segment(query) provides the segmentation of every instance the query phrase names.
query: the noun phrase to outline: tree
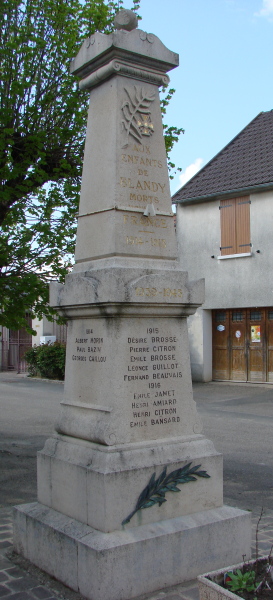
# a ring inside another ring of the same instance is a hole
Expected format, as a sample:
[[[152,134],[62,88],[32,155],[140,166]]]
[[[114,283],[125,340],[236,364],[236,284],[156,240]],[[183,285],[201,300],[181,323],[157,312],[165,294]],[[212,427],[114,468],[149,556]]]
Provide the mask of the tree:
[[[69,63],[75,51],[86,37],[97,31],[112,32],[115,13],[123,6],[121,0],[3,0],[0,6],[0,15],[2,31],[0,46],[1,113],[0,120],[0,165],[1,179],[0,222],[2,233],[0,244],[0,291],[1,303],[0,324],[15,329],[26,325],[25,308],[31,310],[32,315],[52,317],[53,311],[48,305],[48,278],[56,278],[62,282],[70,266],[74,248],[82,162],[86,123],[88,94],[79,92],[77,83],[69,73]],[[169,146],[179,130],[169,131]],[[132,0],[132,9],[138,11],[139,0]]]

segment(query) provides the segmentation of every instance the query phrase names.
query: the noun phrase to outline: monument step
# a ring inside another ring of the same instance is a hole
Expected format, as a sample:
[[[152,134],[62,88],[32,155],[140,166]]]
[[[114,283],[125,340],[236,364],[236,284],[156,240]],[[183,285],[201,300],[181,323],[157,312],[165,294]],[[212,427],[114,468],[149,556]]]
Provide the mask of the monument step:
[[[234,564],[240,561],[243,554],[248,559],[251,555],[251,513],[226,506],[181,517],[110,533],[103,533],[38,503],[16,506],[14,512],[14,549],[37,566],[82,595],[89,600],[127,600],[193,579],[199,574],[226,564]]]

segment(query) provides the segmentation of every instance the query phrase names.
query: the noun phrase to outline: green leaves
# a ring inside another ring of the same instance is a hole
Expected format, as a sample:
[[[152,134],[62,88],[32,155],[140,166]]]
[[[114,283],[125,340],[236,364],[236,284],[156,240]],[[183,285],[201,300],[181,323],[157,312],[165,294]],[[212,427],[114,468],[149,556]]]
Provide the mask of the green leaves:
[[[15,329],[28,324],[24,314],[27,309],[34,315],[41,316],[43,311],[48,318],[52,318],[53,312],[48,306],[48,281],[53,278],[62,281],[72,264],[76,232],[76,215],[78,208],[87,115],[88,94],[79,91],[77,83],[69,72],[70,61],[86,38],[97,30],[107,34],[112,31],[115,13],[124,6],[122,0],[14,0],[1,0],[0,7],[1,35],[0,40],[0,221],[1,231],[0,254],[0,287],[1,307],[0,324]],[[181,130],[165,127],[166,149],[170,150]],[[163,101],[165,110],[174,90],[170,90]],[[138,11],[140,3],[136,0],[131,0],[131,9]]]
[[[239,568],[234,572],[229,572],[226,580],[226,584],[229,590],[233,592],[237,592],[241,593],[245,591],[251,592],[255,590],[255,571],[251,570],[243,573]]]
[[[183,484],[192,481],[196,481],[197,477],[210,478],[210,477],[206,471],[199,470],[201,466],[201,464],[191,468],[192,463],[188,463],[187,465],[171,472],[168,476],[166,466],[157,480],[154,473],[153,473],[148,484],[141,493],[139,497],[134,510],[122,523],[123,526],[128,523],[137,511],[146,508],[148,508],[156,504],[160,506],[167,501],[164,495],[168,492],[178,492],[182,491],[176,486],[179,484]]]
[[[65,344],[58,342],[51,344],[43,344],[39,346],[34,346],[25,353],[25,358],[29,366],[29,372],[31,376],[40,376],[44,378],[64,380],[65,368],[65,361],[66,349]]]
[[[25,326],[29,329],[25,315],[26,310],[39,317],[44,313],[51,320],[54,312],[48,305],[48,281],[53,278],[62,281],[72,264],[76,231],[76,215],[78,208],[87,112],[88,95],[79,92],[77,83],[69,73],[70,61],[85,38],[97,30],[109,33],[113,28],[113,19],[122,2],[101,0],[3,0],[0,4],[1,35],[0,42],[0,217],[1,232],[0,253],[0,291],[1,303],[0,324],[13,329]],[[139,4],[133,0],[133,7],[136,11]]]
[[[163,123],[163,129],[164,135],[165,145],[167,156],[169,176],[172,180],[176,171],[182,171],[181,167],[177,167],[170,159],[170,154],[172,150],[175,143],[179,141],[180,134],[184,134],[184,129],[173,126],[169,126]],[[161,101],[161,111],[163,116],[166,116],[167,108],[175,92],[175,89],[166,87],[162,88]]]

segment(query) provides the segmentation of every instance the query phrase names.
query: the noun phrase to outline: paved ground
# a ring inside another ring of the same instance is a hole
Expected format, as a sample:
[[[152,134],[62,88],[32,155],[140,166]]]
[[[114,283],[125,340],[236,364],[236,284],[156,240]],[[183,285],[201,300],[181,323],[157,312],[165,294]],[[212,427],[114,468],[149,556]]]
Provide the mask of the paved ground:
[[[0,436],[0,599],[9,600],[80,600],[81,596],[73,592],[12,553],[12,505],[23,502],[29,502],[36,499],[36,450],[42,448],[45,440],[53,430],[53,425],[62,393],[62,385],[31,381],[9,374],[0,374],[1,411]],[[205,434],[214,441],[216,449],[224,453],[225,503],[252,510],[253,532],[253,556],[255,552],[255,542],[256,526],[263,504],[265,509],[259,534],[259,554],[263,555],[269,552],[273,539],[273,490],[272,483],[273,461],[272,435],[273,413],[273,388],[269,386],[253,386],[210,383],[212,384],[195,384],[194,389],[194,396],[203,420]],[[195,581],[143,597],[140,600],[198,600],[198,592]]]

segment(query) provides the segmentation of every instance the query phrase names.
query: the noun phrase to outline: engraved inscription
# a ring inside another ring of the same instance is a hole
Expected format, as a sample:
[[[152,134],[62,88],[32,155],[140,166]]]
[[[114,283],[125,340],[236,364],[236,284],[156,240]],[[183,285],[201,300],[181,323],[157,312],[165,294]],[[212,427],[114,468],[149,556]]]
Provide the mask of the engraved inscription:
[[[131,179],[132,178],[120,177],[119,185],[122,187],[144,191],[144,192],[148,190],[149,191],[156,193],[161,192],[163,195],[165,192],[166,184],[161,184],[160,182],[156,182],[147,180],[142,180],[144,181],[137,180],[135,184],[134,185]]]
[[[179,289],[164,288],[161,290],[156,289],[158,288],[152,288],[137,287],[135,290],[136,296],[156,297],[161,295],[165,298],[167,297],[171,298],[173,297],[182,298],[183,294],[182,289],[178,288]]]
[[[142,157],[137,154],[125,154],[125,153],[121,155],[121,161],[127,164],[141,165],[143,167],[150,167],[162,169],[163,164],[161,160],[156,159],[149,156]],[[139,151],[138,149],[134,147],[133,151]],[[146,146],[146,150],[148,148],[150,154],[150,148]],[[146,172],[142,173],[143,175],[147,173],[148,173],[147,169]],[[137,174],[141,174],[139,171],[139,169]]]
[[[164,165],[161,159],[156,156],[152,156],[150,146],[141,144],[128,144],[128,149],[127,153],[122,153],[120,157],[121,173],[119,180],[120,187],[125,191],[127,190],[126,206],[142,208],[145,209],[148,204],[152,204],[156,207],[163,203],[163,207],[166,200],[170,200],[168,185],[167,181],[162,170]]]
[[[177,335],[161,327],[146,326],[140,330],[138,334],[127,335],[122,343],[125,351],[125,358],[120,376],[121,380],[121,388],[124,394],[124,409],[127,414],[127,426],[130,430],[135,429],[159,428],[164,436],[164,428],[170,428],[172,424],[179,424],[182,418],[181,407],[179,400],[179,390],[182,371]],[[96,327],[92,329],[86,329],[85,333],[74,337],[73,348],[71,355],[72,361],[82,363],[84,369],[97,368],[103,369],[103,372],[107,378],[107,368],[113,357],[109,351],[109,344],[108,335],[104,329]],[[161,288],[163,289],[139,287],[135,289],[137,294],[149,297],[182,297],[182,289]]]
[[[145,240],[141,237],[131,236],[126,236],[126,243],[129,245],[133,245],[142,244],[146,243],[157,247],[166,248],[166,240],[164,239],[151,238],[147,240]]]
[[[89,337],[81,338],[75,337],[75,344],[74,351],[72,355],[72,361],[77,361],[91,363],[106,363],[106,355],[104,354],[103,341],[103,337],[93,336],[93,329],[86,329],[86,333]]]
[[[177,344],[177,336],[167,335],[160,335],[159,328],[147,328],[144,337],[128,337],[127,341],[129,352],[129,363],[127,367],[127,373],[123,376],[125,382],[132,382],[132,387],[139,383],[145,387],[141,390],[133,392],[131,404],[131,413],[130,428],[141,428],[149,426],[163,426],[180,422],[181,416],[177,401],[175,386],[171,386],[171,389],[167,389],[166,380],[177,380],[182,378],[181,368],[176,356]]]
[[[167,229],[167,222],[165,218],[157,217],[146,217],[138,215],[132,215],[124,214],[123,217],[123,222],[125,225],[128,224],[131,226],[144,227],[151,227]]]
[[[162,237],[150,237],[154,234],[156,236],[161,233],[158,229],[167,229],[167,222],[165,218],[157,217],[146,217],[138,215],[133,215],[123,214],[123,221],[124,225],[134,226],[138,228],[138,235],[126,235],[126,244],[130,246],[138,246],[144,244],[148,245],[153,248],[167,248],[167,242],[166,238]]]

